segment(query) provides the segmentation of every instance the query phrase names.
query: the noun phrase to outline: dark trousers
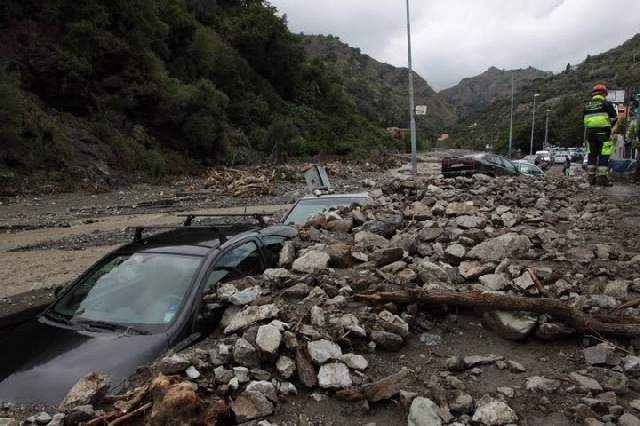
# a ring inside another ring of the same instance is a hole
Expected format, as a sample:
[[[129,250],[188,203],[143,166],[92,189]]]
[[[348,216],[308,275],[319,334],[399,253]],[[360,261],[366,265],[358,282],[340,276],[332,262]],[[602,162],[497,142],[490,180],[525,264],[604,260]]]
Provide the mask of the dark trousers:
[[[608,168],[608,164],[610,153],[604,154],[602,152],[605,144],[611,144],[610,138],[611,134],[611,128],[587,128],[586,135],[588,146],[588,152],[587,165],[596,166],[599,168],[606,167]]]

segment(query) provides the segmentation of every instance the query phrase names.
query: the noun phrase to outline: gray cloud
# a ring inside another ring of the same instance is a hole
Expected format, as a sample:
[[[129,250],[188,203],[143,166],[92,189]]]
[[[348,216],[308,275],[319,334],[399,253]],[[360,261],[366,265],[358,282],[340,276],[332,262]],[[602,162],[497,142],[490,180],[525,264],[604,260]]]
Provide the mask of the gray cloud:
[[[492,66],[507,70],[534,67],[545,71],[561,72],[568,64],[582,63],[587,56],[602,53],[621,44],[639,32],[640,10],[635,0],[535,0],[458,0],[427,2],[412,0],[410,4],[412,59],[412,68],[437,91],[457,84],[461,79],[478,75]],[[406,2],[385,0],[271,0],[270,4],[287,17],[290,30],[296,33],[333,35],[339,37],[342,41],[379,61],[402,67],[408,66],[407,39]]]

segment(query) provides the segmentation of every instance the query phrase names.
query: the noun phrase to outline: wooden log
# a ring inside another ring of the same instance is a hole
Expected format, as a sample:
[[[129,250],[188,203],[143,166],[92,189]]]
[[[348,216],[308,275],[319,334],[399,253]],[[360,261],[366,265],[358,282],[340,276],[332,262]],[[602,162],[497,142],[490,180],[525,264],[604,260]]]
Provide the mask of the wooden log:
[[[438,306],[445,305],[474,308],[490,308],[508,311],[525,311],[537,314],[547,314],[565,322],[579,332],[631,338],[640,336],[640,324],[604,322],[586,314],[580,310],[571,307],[559,300],[547,298],[530,298],[504,294],[469,291],[458,292],[454,291],[412,289],[405,291],[380,292],[372,294],[354,294],[355,299],[382,303],[389,302],[407,304],[419,303],[429,306]]]

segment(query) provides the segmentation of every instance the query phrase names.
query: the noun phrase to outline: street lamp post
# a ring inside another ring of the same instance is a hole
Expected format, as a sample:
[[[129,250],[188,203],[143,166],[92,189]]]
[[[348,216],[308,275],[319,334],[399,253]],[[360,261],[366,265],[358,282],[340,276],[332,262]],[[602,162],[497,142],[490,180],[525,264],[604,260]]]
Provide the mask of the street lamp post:
[[[548,126],[549,114],[550,110],[548,108],[546,111],[545,129],[545,133],[543,149],[547,149],[548,135]]]
[[[532,119],[531,139],[530,142],[530,155],[533,155],[533,147],[534,135],[535,115],[535,111],[536,99],[539,95],[537,92],[534,96],[533,108]]]
[[[510,118],[509,138],[508,155],[509,159],[513,158],[512,157],[512,150],[513,128],[513,117],[514,95],[514,79],[513,70],[512,73],[511,103]]]
[[[412,170],[413,174],[417,174],[416,144],[415,113],[414,92],[413,88],[412,65],[411,42],[410,22],[409,5],[409,0],[406,0],[407,27],[408,41],[408,78],[409,102],[410,129],[412,160]]]

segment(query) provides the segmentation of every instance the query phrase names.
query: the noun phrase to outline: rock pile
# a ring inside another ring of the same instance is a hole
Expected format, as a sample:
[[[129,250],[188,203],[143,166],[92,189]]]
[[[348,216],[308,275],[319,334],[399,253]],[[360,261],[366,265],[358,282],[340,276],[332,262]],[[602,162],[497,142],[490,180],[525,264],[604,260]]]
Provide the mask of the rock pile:
[[[280,254],[280,268],[266,270],[265,275],[222,284],[207,296],[228,303],[219,332],[196,345],[148,367],[152,374],[176,377],[174,387],[188,385],[202,398],[228,405],[226,416],[216,417],[216,424],[274,425],[294,419],[297,425],[325,424],[300,412],[285,418],[283,407],[302,396],[317,401],[336,398],[360,416],[392,398],[408,425],[488,425],[527,424],[640,425],[640,340],[634,338],[640,329],[637,321],[640,290],[640,237],[620,238],[602,231],[614,220],[623,221],[628,212],[612,205],[604,190],[592,194],[579,176],[562,179],[498,178],[476,175],[470,178],[444,179],[438,176],[400,180],[370,191],[370,200],[363,206],[316,214],[299,228],[298,238],[286,244]],[[518,355],[533,340],[549,350],[522,363]],[[534,312],[498,303],[503,300],[539,300]],[[469,343],[461,348],[447,346],[457,336]],[[495,352],[498,346],[520,348],[506,355]],[[488,296],[479,309],[469,310],[482,295]],[[559,357],[552,353],[557,342],[565,342]],[[428,300],[430,294],[446,298],[447,302]],[[48,424],[41,419],[31,418],[30,423]],[[629,209],[637,208],[637,201],[629,200]],[[606,324],[598,334],[594,324]],[[554,309],[560,302],[567,310]],[[545,309],[544,300],[554,301]]]

